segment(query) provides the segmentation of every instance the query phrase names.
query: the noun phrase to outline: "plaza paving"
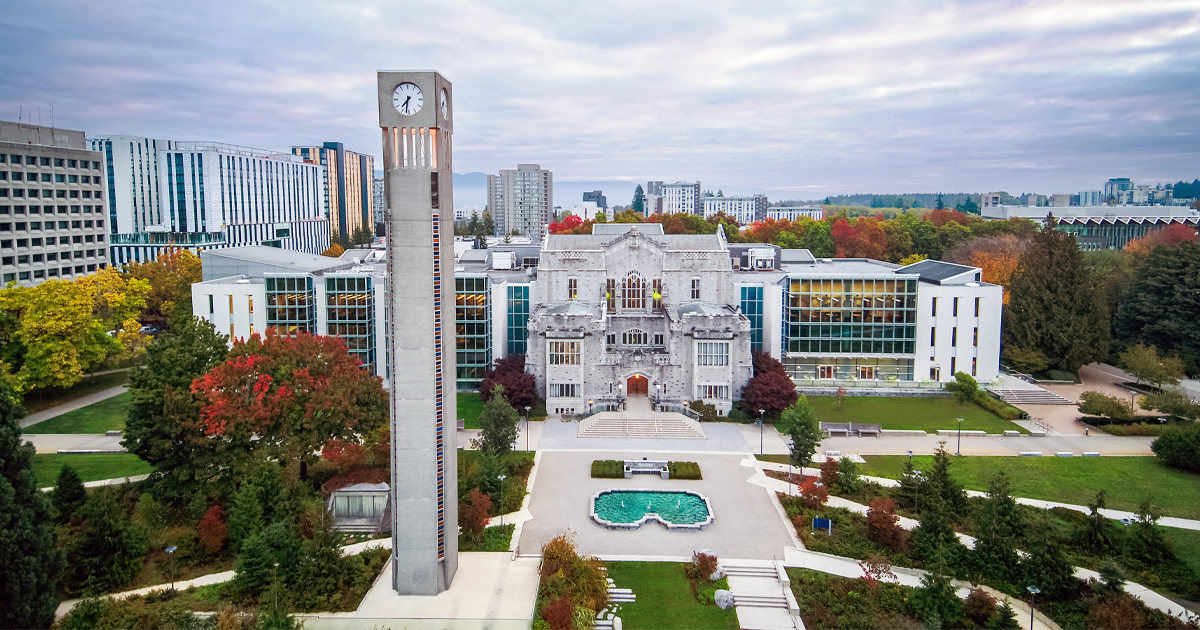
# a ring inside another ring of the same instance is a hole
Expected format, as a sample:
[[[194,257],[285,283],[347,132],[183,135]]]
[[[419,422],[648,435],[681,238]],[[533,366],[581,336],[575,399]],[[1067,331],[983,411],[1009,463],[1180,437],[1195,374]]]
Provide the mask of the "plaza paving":
[[[637,475],[632,479],[592,479],[590,475],[591,461],[598,459],[625,459],[635,456],[628,451],[543,451],[528,507],[532,519],[524,522],[519,542],[520,554],[536,553],[546,541],[568,530],[576,532],[579,553],[603,556],[624,555],[690,557],[695,549],[711,549],[720,557],[756,559],[781,559],[784,547],[796,544],[769,490],[747,482],[760,473],[756,468],[741,465],[745,455],[697,453],[682,455],[646,450],[635,454],[639,458],[697,461],[700,465],[704,480],[665,480],[653,475]],[[611,488],[684,489],[699,492],[710,499],[716,521],[702,531],[670,531],[658,523],[650,522],[635,530],[609,530],[590,521],[590,503],[594,493]]]

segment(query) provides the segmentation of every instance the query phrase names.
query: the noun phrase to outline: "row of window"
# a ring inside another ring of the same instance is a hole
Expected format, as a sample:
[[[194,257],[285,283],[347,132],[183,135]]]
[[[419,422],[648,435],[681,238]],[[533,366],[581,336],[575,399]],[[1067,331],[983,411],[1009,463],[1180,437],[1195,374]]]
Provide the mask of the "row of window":
[[[941,367],[930,367],[930,380],[937,381],[941,381]],[[957,373],[957,366],[956,357],[952,357],[950,361],[950,375]],[[977,376],[977,358],[972,358],[970,376]]]
[[[936,346],[937,328],[935,327],[930,329],[930,346]],[[950,345],[953,347],[957,347],[957,327],[953,327],[951,330],[951,341]],[[972,347],[978,347],[979,333],[979,328],[975,327],[973,331]]]
[[[42,206],[34,205],[29,206],[19,205],[14,206],[0,205],[0,215],[6,215],[11,214],[21,215],[26,214],[26,209],[30,215],[41,214],[55,214],[55,206],[51,205]],[[70,214],[88,214],[92,213],[93,209],[93,205],[69,205]],[[58,214],[68,214],[68,205],[58,205],[57,210]],[[99,213],[103,211],[102,205],[94,206],[96,212]]]
[[[3,281],[5,284],[16,281],[27,281],[33,279],[41,279],[78,274],[89,273],[97,271],[98,264],[89,264],[87,265],[78,265],[71,267],[54,268],[42,270],[24,271],[3,274]],[[98,268],[102,269],[105,268],[106,264],[101,263]]]
[[[38,254],[0,257],[0,264],[7,266],[15,264],[29,264],[47,262],[54,262],[60,260],[64,261],[74,259],[95,258],[106,258],[104,250],[93,250],[81,250],[61,252],[53,252],[45,254]]]
[[[580,365],[580,342],[576,341],[550,341],[549,346],[548,361],[549,365]]]
[[[581,385],[573,383],[551,383],[548,387],[548,397],[555,398],[576,398],[580,396]]]
[[[721,400],[728,400],[730,397],[730,385],[707,384],[696,386],[696,399]]]
[[[54,173],[24,173],[20,171],[0,171],[0,181],[6,180],[51,183],[63,183],[102,184],[100,176],[82,175]]]
[[[960,298],[954,297],[952,300],[952,310],[951,315],[955,317],[959,316],[959,308]],[[979,318],[980,314],[981,298],[976,297],[974,300],[974,316]],[[935,297],[932,300],[931,315],[936,317],[938,313],[938,304],[939,298]]]
[[[101,190],[92,191],[90,190],[59,190],[44,189],[40,191],[40,196],[38,189],[22,189],[16,188],[12,189],[4,188],[0,188],[0,198],[9,198],[11,193],[11,198],[27,198],[34,199],[38,198],[49,199],[53,198],[60,199],[76,199],[80,198],[89,199],[102,199]]]
[[[0,231],[28,231],[55,230],[56,226],[56,221],[31,221],[29,222],[0,222]],[[57,229],[61,230],[72,229],[79,229],[104,228],[104,220],[75,220],[73,221],[57,221]]]
[[[650,345],[651,336],[643,331],[636,329],[631,329],[620,334],[621,345],[634,346],[639,346]],[[664,346],[664,334],[655,334],[653,337],[653,346]],[[608,346],[616,345],[617,337],[617,333],[609,333],[606,339]]]
[[[54,237],[45,237],[44,243],[47,248],[56,244],[62,245],[90,243],[97,242],[104,243],[104,234],[89,234],[87,235],[81,235]],[[0,248],[5,248],[9,249],[14,248],[43,247],[43,239],[44,238],[19,238],[17,239],[0,239]]]
[[[96,161],[81,160],[40,156],[11,154],[0,154],[0,164],[7,163],[17,166],[17,165],[68,168],[75,168],[100,170],[100,162]]]

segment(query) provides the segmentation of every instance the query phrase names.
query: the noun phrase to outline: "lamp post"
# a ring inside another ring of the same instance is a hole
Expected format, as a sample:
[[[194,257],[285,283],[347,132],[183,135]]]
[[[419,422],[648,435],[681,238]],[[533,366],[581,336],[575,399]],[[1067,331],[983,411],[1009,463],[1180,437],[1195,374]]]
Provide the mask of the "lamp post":
[[[500,481],[500,488],[501,490],[500,497],[501,525],[502,526],[505,524],[503,519],[504,515],[503,511],[504,507],[503,483],[506,478],[506,475],[502,474],[497,476]]]
[[[175,590],[174,583],[175,571],[173,551],[174,553],[177,549],[177,546],[172,545],[166,548],[165,551],[169,556],[171,560],[171,590],[174,591]]]
[[[957,418],[958,426],[958,443],[956,455],[961,456],[961,430],[962,423],[964,419],[962,418]]]
[[[759,409],[760,417],[758,423],[760,430],[760,456],[763,455],[763,436],[765,409]]]
[[[1033,629],[1034,615],[1034,606],[1033,602],[1036,595],[1042,593],[1038,587],[1030,585],[1031,586],[1027,586],[1027,591],[1032,594],[1030,607],[1031,611],[1030,616],[1030,628]]]
[[[789,474],[788,478],[789,496],[793,495],[793,485],[792,474],[793,466],[792,462],[794,454],[795,445],[794,441],[789,441],[788,445],[789,451]]]
[[[1126,562],[1127,543],[1128,533],[1128,526],[1132,523],[1131,519],[1127,518],[1122,518],[1121,522],[1124,526],[1124,532],[1122,544],[1122,563]]]
[[[1136,411],[1135,404],[1135,397],[1138,392],[1134,390],[1130,390],[1131,398],[1131,413],[1134,413]]]
[[[529,422],[529,416],[531,408],[530,406],[525,406],[525,411],[526,413],[525,418],[527,445],[526,451],[528,452],[530,450],[529,445],[529,431],[530,427]]]

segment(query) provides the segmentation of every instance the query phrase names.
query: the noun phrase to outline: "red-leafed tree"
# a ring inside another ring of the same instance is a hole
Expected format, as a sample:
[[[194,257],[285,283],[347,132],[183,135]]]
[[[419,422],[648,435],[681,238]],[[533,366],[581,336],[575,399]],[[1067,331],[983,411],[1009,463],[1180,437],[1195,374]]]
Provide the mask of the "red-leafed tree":
[[[880,260],[884,258],[888,245],[887,237],[882,228],[878,219],[870,217],[860,217],[854,226],[855,234],[855,243],[854,248],[856,257]]]
[[[494,387],[498,384],[503,386],[503,395],[514,408],[520,410],[527,406],[531,407],[537,405],[538,395],[535,377],[525,372],[525,354],[508,356],[495,362],[495,369],[485,372],[479,391],[482,401],[487,402],[491,400]]]
[[[752,355],[755,374],[743,388],[741,394],[742,406],[750,415],[756,415],[760,409],[765,411],[767,416],[776,417],[784,410],[795,404],[798,399],[794,384],[781,363],[766,353],[757,352]]]
[[[227,528],[220,505],[213,505],[204,514],[198,526],[198,537],[200,546],[204,552],[210,555],[216,555],[224,546],[227,539]]]
[[[879,544],[894,550],[899,550],[904,546],[907,539],[907,532],[898,525],[899,518],[895,513],[895,502],[889,498],[878,497],[870,500],[866,521],[869,538]]]
[[[803,503],[809,508],[816,509],[824,505],[828,500],[828,488],[822,483],[811,479],[802,483],[798,488],[799,495]]]
[[[490,521],[489,512],[493,503],[489,497],[477,488],[473,488],[469,493],[468,498],[460,503],[458,508],[459,518],[459,524],[465,533],[476,539],[482,534]]]
[[[382,387],[380,378],[361,369],[359,360],[348,353],[342,339],[301,333],[293,337],[279,336],[270,328],[264,336],[253,335],[247,340],[236,340],[226,360],[192,383],[192,390],[201,404],[201,419],[206,435],[223,439],[225,451],[236,454],[264,456],[311,463],[315,458],[313,454],[334,439],[356,441],[385,423],[387,418],[387,396]]]
[[[839,469],[838,461],[832,457],[827,457],[820,467],[822,482],[828,487],[832,487],[836,485],[839,479],[838,473]]]
[[[857,235],[855,230],[846,219],[837,219],[833,224],[831,230],[831,235],[834,241],[836,253],[836,257],[843,258],[854,256],[855,252]]]
[[[554,222],[549,225],[549,230],[551,234],[560,234],[571,233],[582,225],[583,219],[576,215],[569,215],[560,222]]]

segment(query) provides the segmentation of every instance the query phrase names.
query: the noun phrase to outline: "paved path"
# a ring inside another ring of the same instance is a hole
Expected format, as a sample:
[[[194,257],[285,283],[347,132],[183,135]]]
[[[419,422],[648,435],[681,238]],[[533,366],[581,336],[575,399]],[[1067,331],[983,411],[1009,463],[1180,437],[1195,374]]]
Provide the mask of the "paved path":
[[[46,453],[56,453],[61,450],[83,450],[113,452],[124,452],[125,448],[121,444],[122,436],[118,435],[110,436],[103,434],[23,434],[22,439],[31,442],[39,454]]]
[[[25,428],[49,419],[116,396],[127,391],[127,387],[122,385],[94,393],[29,415],[20,421],[20,427]]]

